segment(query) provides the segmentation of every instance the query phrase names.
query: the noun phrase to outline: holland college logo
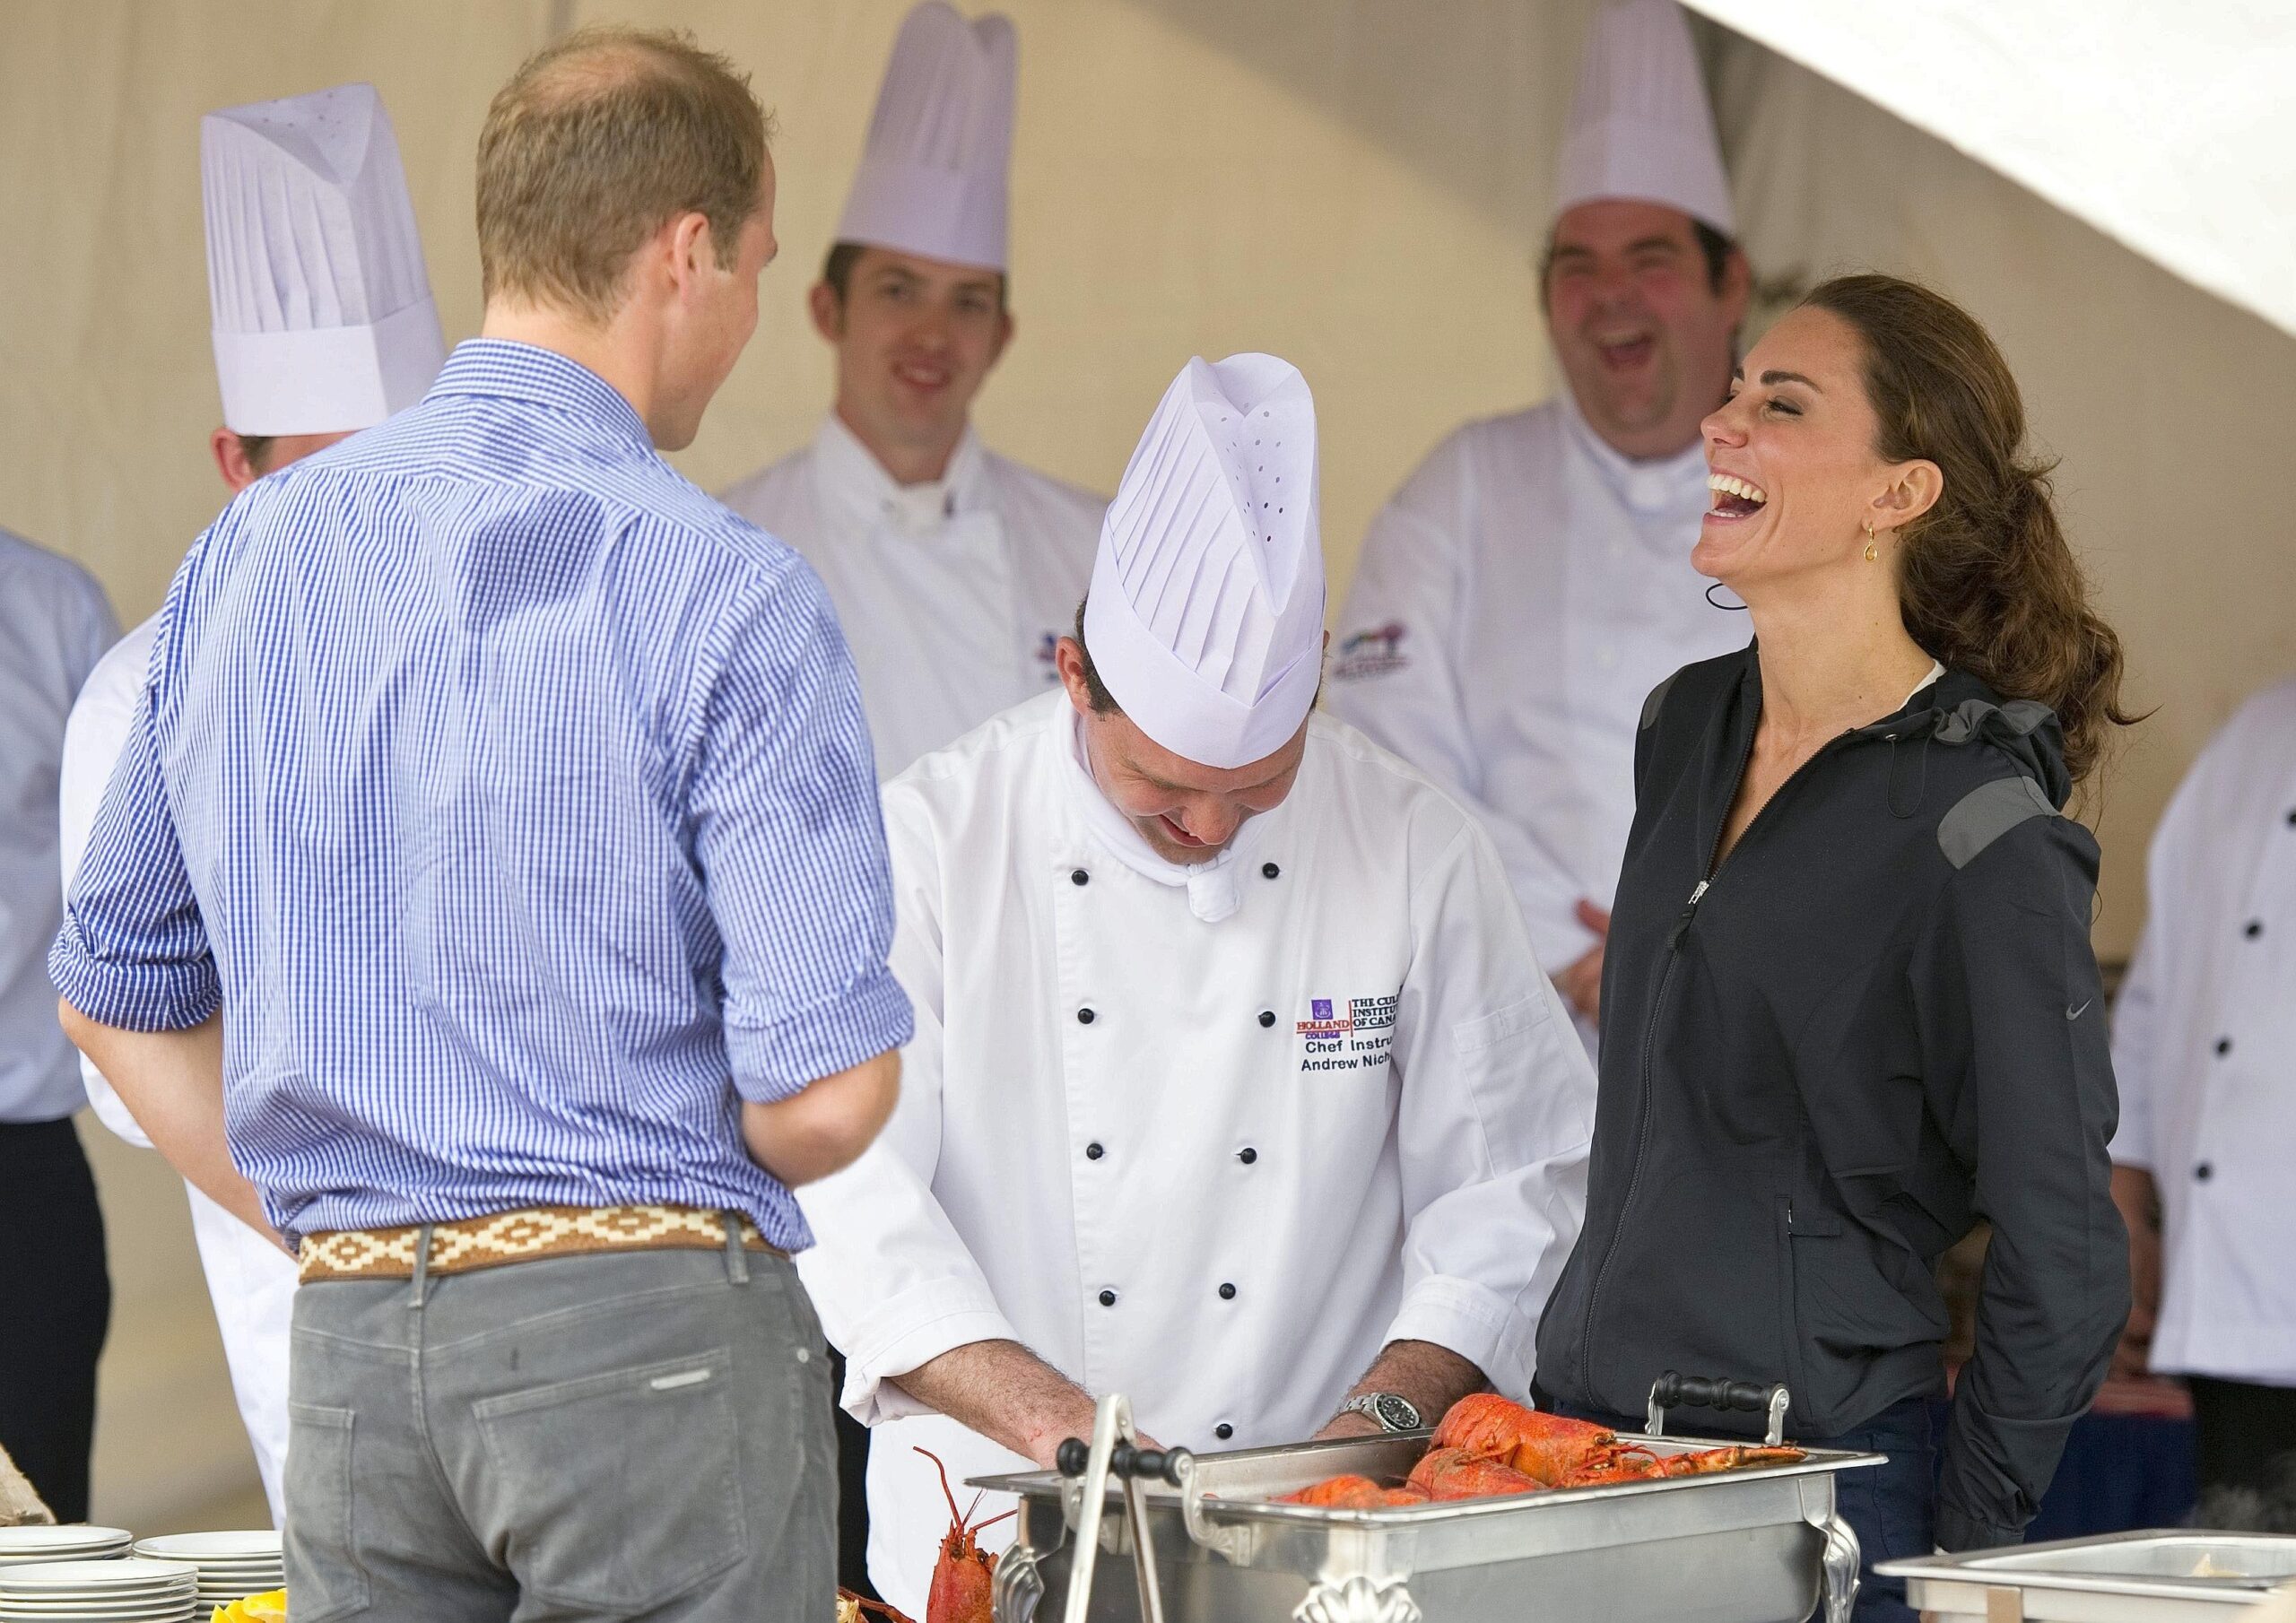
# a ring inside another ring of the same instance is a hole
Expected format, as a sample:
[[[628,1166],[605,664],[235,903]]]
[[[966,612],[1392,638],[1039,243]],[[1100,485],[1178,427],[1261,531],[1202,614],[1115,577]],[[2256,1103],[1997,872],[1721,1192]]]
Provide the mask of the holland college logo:
[[[1300,1068],[1302,1072],[1353,1070],[1385,1066],[1391,1044],[1398,995],[1344,999],[1310,998],[1309,1018],[1296,1023],[1295,1030],[1302,1041],[1303,1054]]]

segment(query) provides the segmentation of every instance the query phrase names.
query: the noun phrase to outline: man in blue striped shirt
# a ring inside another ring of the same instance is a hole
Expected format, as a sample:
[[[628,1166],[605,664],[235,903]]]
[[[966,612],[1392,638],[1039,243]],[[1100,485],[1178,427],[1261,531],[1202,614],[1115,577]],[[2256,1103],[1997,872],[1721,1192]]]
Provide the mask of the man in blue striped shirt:
[[[195,546],[171,587],[130,741],[107,794],[50,961],[69,1029],[187,1176],[300,1250],[286,1490],[288,1570],[299,1619],[819,1619],[831,1590],[833,1486],[820,1330],[787,1257],[811,1241],[788,1191],[857,1156],[891,1111],[910,1011],[885,965],[892,913],[868,741],[849,658],[821,586],[792,552],[709,499],[668,467],[755,326],[758,276],[774,251],[767,121],[743,78],[679,36],[612,30],[580,34],[531,60],[496,99],[480,142],[478,194],[486,322],[413,410],[248,489]]]

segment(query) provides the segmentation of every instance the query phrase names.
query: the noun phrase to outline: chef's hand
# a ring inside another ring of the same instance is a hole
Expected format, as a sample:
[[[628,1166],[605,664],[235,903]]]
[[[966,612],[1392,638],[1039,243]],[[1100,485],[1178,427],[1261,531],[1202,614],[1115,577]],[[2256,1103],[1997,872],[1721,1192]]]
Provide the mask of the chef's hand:
[[[1384,1428],[1369,1418],[1360,1413],[1350,1412],[1341,1414],[1329,1422],[1309,1440],[1317,1441],[1371,1436],[1384,1434]]]
[[[1598,1021],[1602,976],[1611,916],[1609,912],[1583,898],[1575,905],[1575,915],[1579,924],[1598,937],[1594,947],[1555,976],[1556,987],[1578,1013],[1591,1022]]]
[[[2115,1379],[2139,1379],[2148,1376],[2150,1344],[2156,1326],[2161,1280],[2161,1242],[2157,1222],[2157,1190],[2152,1175],[2142,1168],[2116,1165],[2111,1173],[2111,1192],[2129,1235],[2132,1304],[2129,1316],[2113,1357],[2110,1373]]]

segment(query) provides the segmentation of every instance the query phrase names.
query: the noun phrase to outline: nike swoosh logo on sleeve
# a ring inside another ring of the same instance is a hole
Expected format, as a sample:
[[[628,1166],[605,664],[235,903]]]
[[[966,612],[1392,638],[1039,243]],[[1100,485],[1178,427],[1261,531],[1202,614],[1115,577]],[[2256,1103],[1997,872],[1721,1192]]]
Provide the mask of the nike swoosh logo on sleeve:
[[[2069,1020],[2076,1020],[2086,1009],[2094,999],[2083,1001],[2079,1006],[2068,1006],[2066,1011],[2066,1018]]]

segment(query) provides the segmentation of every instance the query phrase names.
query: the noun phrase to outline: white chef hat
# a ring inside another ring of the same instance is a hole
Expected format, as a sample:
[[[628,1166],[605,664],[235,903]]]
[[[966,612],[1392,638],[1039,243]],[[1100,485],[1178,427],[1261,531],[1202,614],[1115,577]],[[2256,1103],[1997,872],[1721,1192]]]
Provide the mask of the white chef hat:
[[[1727,236],[1735,236],[1735,215],[1710,107],[1685,16],[1675,0],[1616,0],[1596,14],[1585,48],[1560,163],[1555,216],[1582,202],[1607,198],[1644,199],[1677,208]]]
[[[1298,369],[1269,354],[1242,353],[1213,364],[1193,358],[1167,390],[1132,457],[1103,523],[1085,613],[1086,643],[1102,681],[1123,710],[1151,739],[1185,759],[1220,768],[1236,768],[1275,752],[1295,733],[1311,709],[1320,680],[1325,585],[1318,517],[1317,432],[1312,395]]]
[[[222,109],[201,119],[201,153],[213,343],[226,426],[251,435],[322,433],[366,428],[420,399],[444,362],[444,348],[395,133],[375,88],[361,82],[287,99]]]
[[[837,240],[874,245],[932,258],[1003,270],[1007,266],[1007,174],[1012,140],[1017,61],[1017,34],[1007,17],[993,13],[970,23],[944,0],[923,0],[904,19],[882,82],[861,161],[837,230]]]

